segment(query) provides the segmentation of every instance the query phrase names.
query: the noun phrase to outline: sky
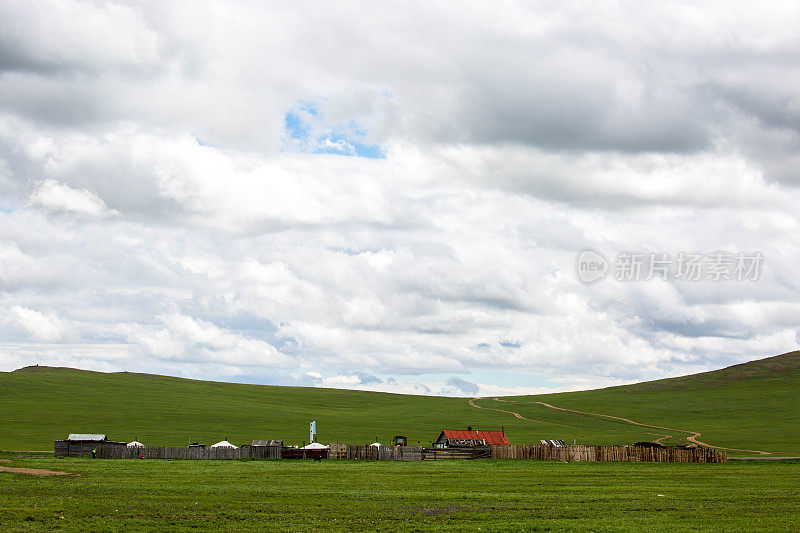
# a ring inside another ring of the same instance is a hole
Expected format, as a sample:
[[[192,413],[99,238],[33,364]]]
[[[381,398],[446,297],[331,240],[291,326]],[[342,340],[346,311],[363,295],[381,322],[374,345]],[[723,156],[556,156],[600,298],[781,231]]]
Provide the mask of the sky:
[[[148,1],[0,0],[0,371],[38,364],[106,371],[146,372],[210,380],[465,396],[519,394],[586,389],[699,372],[798,349],[800,316],[800,32],[800,7],[790,1],[755,7],[750,2],[376,2]],[[691,254],[703,267],[699,277],[687,277],[683,260]],[[753,259],[742,280],[741,259]]]

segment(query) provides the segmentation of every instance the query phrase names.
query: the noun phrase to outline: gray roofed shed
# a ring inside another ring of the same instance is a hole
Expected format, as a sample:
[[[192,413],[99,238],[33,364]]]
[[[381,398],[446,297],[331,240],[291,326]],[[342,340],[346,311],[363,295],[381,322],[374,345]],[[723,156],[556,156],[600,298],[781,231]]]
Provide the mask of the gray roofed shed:
[[[69,434],[67,441],[92,441],[101,442],[107,440],[107,436],[104,434]]]
[[[250,446],[283,446],[283,440],[253,440]]]

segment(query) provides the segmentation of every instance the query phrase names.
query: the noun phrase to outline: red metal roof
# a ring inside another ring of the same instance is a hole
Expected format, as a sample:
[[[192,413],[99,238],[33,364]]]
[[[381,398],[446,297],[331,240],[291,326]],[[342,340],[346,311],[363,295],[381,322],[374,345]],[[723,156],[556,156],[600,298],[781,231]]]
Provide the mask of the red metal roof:
[[[509,442],[503,431],[466,430],[442,430],[448,439],[481,439],[485,440],[487,445],[509,445]]]

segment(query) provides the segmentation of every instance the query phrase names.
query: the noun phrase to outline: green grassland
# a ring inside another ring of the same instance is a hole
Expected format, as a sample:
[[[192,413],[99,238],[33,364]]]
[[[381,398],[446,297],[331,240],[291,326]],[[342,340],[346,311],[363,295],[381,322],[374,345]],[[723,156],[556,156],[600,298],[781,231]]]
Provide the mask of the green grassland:
[[[154,445],[183,445],[195,441],[210,443],[226,438],[235,443],[246,443],[255,438],[282,439],[290,443],[301,443],[307,436],[308,421],[316,419],[320,441],[362,444],[378,439],[386,444],[396,434],[408,435],[410,444],[429,444],[443,428],[504,428],[512,443],[536,442],[543,438],[559,438],[585,444],[623,444],[673,435],[663,442],[684,443],[690,431],[701,432],[700,440],[717,446],[768,451],[780,455],[800,455],[800,351],[708,373],[591,391],[508,398],[519,403],[498,402],[491,398],[476,400],[473,408],[465,398],[430,397],[315,388],[263,386],[209,382],[135,373],[100,373],[61,368],[31,367],[0,375],[0,450],[52,450],[52,442],[74,432],[105,433],[113,440],[137,440]],[[606,418],[553,410],[531,402],[539,401],[575,410],[607,414],[686,431],[669,431],[632,425]],[[531,421],[489,408],[515,411]]]
[[[688,531],[707,530],[775,531],[795,529],[800,521],[800,494],[797,489],[798,463],[770,461],[750,461],[722,464],[619,463],[575,463],[505,460],[413,462],[331,461],[227,461],[107,460],[23,457],[1,465],[67,471],[77,475],[45,477],[0,471],[0,531],[147,531],[212,530],[329,531],[409,531],[432,530],[461,531],[535,531],[592,530]]]

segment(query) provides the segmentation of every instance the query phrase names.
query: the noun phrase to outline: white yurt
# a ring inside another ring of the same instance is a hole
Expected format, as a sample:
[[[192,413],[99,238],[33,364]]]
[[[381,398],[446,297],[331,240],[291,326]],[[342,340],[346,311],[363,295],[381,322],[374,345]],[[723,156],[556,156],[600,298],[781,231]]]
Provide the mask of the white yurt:
[[[320,443],[311,443],[301,448],[304,449],[329,449],[329,446],[324,445]]]
[[[237,449],[238,447],[232,444],[226,440],[224,440],[210,446],[210,448],[228,447],[231,448]]]
[[[135,440],[126,444],[127,447],[143,447],[145,446],[141,443]]]

